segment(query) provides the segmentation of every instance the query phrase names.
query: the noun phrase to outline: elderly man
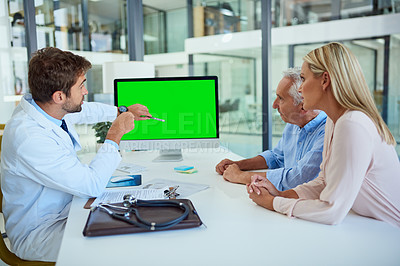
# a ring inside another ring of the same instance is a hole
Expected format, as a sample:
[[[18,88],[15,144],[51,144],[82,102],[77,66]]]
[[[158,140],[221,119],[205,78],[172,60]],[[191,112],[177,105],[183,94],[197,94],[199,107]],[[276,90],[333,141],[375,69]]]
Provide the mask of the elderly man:
[[[235,183],[247,184],[251,182],[251,177],[255,172],[246,172],[249,170],[268,169],[268,172],[256,173],[262,176],[266,176],[277,189],[282,190],[290,189],[316,178],[320,170],[319,166],[322,160],[322,154],[324,138],[324,131],[326,119],[326,113],[315,110],[307,111],[303,109],[302,97],[297,91],[301,84],[300,72],[300,68],[290,68],[283,73],[284,76],[277,86],[276,93],[277,97],[273,103],[273,108],[278,110],[283,121],[288,123],[285,128],[282,137],[274,149],[265,151],[259,155],[252,158],[238,161],[234,161],[227,159],[222,160],[216,167],[216,171],[223,176],[225,180]]]

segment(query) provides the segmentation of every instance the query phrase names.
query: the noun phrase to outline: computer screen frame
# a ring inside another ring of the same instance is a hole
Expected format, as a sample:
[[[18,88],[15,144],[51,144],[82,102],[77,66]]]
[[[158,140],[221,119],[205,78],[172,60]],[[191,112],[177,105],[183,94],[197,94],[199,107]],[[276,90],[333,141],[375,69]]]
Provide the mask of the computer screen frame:
[[[219,138],[220,134],[219,129],[219,115],[218,92],[218,76],[191,76],[189,77],[166,77],[144,78],[122,78],[114,79],[114,103],[118,108],[118,83],[124,82],[161,81],[179,81],[202,80],[210,80],[214,81],[215,87],[215,101],[216,115],[215,119],[216,125],[216,137],[206,138],[179,138],[159,139],[125,140],[121,140],[120,145],[120,150],[164,150],[196,149],[198,148],[202,149],[211,148],[218,148],[220,143]]]

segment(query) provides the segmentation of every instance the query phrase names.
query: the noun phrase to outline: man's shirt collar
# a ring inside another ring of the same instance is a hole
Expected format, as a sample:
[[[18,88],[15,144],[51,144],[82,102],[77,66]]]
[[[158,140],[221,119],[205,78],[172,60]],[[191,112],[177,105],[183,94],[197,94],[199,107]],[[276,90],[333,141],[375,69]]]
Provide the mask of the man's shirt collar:
[[[322,121],[326,119],[327,115],[322,111],[320,111],[320,112],[316,117],[306,124],[303,128],[308,132],[314,131],[316,127],[318,127]]]

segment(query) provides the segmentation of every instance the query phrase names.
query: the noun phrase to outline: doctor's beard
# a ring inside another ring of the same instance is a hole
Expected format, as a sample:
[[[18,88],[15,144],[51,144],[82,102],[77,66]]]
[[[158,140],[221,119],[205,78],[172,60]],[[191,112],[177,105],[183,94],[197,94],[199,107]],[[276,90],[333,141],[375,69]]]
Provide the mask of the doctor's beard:
[[[82,106],[83,97],[82,100],[80,103],[76,104],[73,103],[70,99],[64,103],[62,107],[64,111],[68,112],[66,113],[71,113],[80,112],[82,110]]]

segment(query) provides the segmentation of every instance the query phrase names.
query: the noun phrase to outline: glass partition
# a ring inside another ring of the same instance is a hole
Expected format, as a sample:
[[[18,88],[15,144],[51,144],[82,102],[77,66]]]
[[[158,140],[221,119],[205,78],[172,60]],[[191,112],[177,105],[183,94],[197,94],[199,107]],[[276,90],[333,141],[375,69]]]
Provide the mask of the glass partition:
[[[183,6],[175,6],[171,7],[157,6],[157,8],[146,5],[144,5],[144,33],[145,55],[167,53],[184,51],[184,41],[188,36],[188,24],[186,2]],[[147,1],[145,2],[151,4],[153,1]]]
[[[143,12],[144,16],[143,20],[144,26],[145,55],[178,52],[184,51],[184,42],[187,37],[188,39],[188,18],[187,5],[186,1],[169,1],[147,0],[143,0]]]
[[[188,39],[188,21],[187,16],[188,14],[186,6],[185,7],[172,9],[167,11],[167,22],[166,31],[167,45],[166,52],[170,53],[173,52],[179,52],[184,51],[184,42],[187,37]]]
[[[383,0],[372,1],[370,0],[341,0],[340,3],[340,15],[341,19],[359,17],[364,16],[379,15],[383,14],[396,13],[400,12],[400,1],[396,0],[391,1]]]
[[[231,150],[245,157],[251,157],[255,156],[262,151],[262,123],[261,86],[260,82],[261,77],[257,73],[261,67],[261,62],[260,58],[261,50],[252,50],[230,51],[229,53],[211,54],[198,54],[194,55],[194,75],[216,75],[219,79],[219,103],[220,135],[221,145],[225,146]]]
[[[17,1],[9,2],[8,9],[4,14],[2,22],[3,35],[1,47],[2,47],[2,70],[1,69],[3,83],[7,84],[6,89],[4,91],[6,96],[21,95],[28,92],[27,67],[27,55],[24,17],[23,6],[23,0]],[[12,97],[8,97],[11,101],[15,101]]]
[[[23,15],[23,2],[21,1],[0,1],[0,35],[2,36],[0,39],[0,122],[2,124],[6,123],[10,118],[14,108],[24,93],[28,91],[27,74],[27,51],[25,41],[25,31]]]
[[[302,24],[308,24],[333,20],[367,16],[387,14],[400,12],[400,1],[396,0],[392,1],[380,0],[373,1],[369,0],[347,0],[337,1],[315,0],[302,1],[294,0],[274,0],[273,5],[274,21],[273,25],[276,27],[288,26]]]
[[[61,1],[42,0],[40,1],[35,1],[38,44],[38,48],[50,46],[54,46],[66,50],[80,50],[100,52],[127,53],[126,32],[126,1],[122,0],[112,1],[91,1],[85,0],[79,1],[59,0]]]
[[[165,34],[167,33],[166,28],[166,12],[162,10],[157,9],[147,6],[143,6],[144,39],[145,49],[145,54],[152,54],[165,53],[167,45]]]
[[[205,1],[197,2],[193,4],[194,37],[197,37],[245,31],[260,29],[261,21],[261,0],[239,0],[223,1],[207,0]]]

